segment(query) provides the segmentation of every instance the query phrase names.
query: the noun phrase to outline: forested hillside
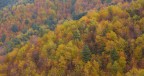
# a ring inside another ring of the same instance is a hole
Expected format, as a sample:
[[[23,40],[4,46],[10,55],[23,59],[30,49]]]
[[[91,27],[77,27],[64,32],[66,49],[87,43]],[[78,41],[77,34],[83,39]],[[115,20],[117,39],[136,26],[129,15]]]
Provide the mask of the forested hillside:
[[[111,5],[121,4],[126,1],[124,1],[122,0],[118,2],[119,1],[111,0],[96,0],[98,1],[92,0],[17,0],[17,1],[15,0],[15,5],[10,6],[12,7],[7,7],[3,8],[0,12],[0,44],[1,48],[0,49],[4,51],[1,51],[0,54],[5,54],[11,51],[12,51],[12,49],[16,47],[20,47],[21,43],[22,45],[24,44],[29,40],[32,35],[38,36],[42,36],[47,30],[54,30],[57,24],[61,24],[62,23],[66,20],[77,20],[81,18],[82,16],[86,15],[88,11],[93,10],[99,10]],[[125,2],[125,6],[126,8],[129,4],[129,2]],[[12,1],[6,1],[9,3]],[[14,2],[13,0],[12,2]],[[2,4],[4,4],[3,2]],[[20,46],[17,46],[18,45]]]
[[[35,1],[33,0],[0,0],[0,10],[6,7],[10,7],[9,8],[13,6],[13,5],[20,4],[33,3]]]
[[[19,4],[14,5],[10,8],[5,8],[0,11],[0,35],[1,39],[0,48],[0,76],[144,76],[144,0],[133,0],[135,1],[127,0],[73,0],[25,0],[27,1],[22,0],[18,2]]]
[[[12,1],[10,0],[0,0],[0,9],[1,9],[6,6],[14,4],[15,2],[15,0],[14,0],[12,4]]]

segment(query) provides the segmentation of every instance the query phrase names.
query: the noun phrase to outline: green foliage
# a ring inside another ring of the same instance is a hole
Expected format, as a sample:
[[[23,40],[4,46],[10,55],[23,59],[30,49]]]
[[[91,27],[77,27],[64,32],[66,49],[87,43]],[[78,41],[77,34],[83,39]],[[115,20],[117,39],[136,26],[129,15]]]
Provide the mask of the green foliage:
[[[84,62],[90,61],[91,57],[91,52],[88,46],[89,45],[85,45],[82,51],[82,58]]]
[[[135,20],[140,20],[140,16],[136,15],[134,15],[133,18]]]
[[[17,0],[0,0],[0,9],[5,8],[3,7],[9,6],[15,4],[16,4]]]
[[[111,51],[111,59],[114,61],[118,60],[119,58],[118,52],[114,49]]]
[[[7,51],[6,50],[7,53],[12,51],[14,46],[12,42],[10,41],[6,43],[6,49]]]
[[[80,40],[81,38],[79,30],[75,31],[74,30],[73,37],[75,40]]]
[[[101,0],[101,3],[104,4],[105,0]]]
[[[4,34],[2,34],[1,41],[4,43],[6,39],[6,35]]]
[[[111,3],[112,0],[106,0],[107,3]]]
[[[72,6],[76,3],[76,0],[72,0],[72,2],[71,0]]]
[[[29,3],[33,3],[35,1],[33,0],[23,0],[23,2],[24,4]]]
[[[54,18],[54,16],[51,16],[47,19],[46,19],[44,23],[48,25],[49,29],[54,30],[55,28],[55,24],[56,26],[57,22]]]
[[[26,25],[29,24],[29,20],[25,20],[25,23]]]
[[[72,0],[71,4],[72,4],[71,8],[70,11],[71,9],[71,14],[74,15],[75,13],[75,6],[76,0]]]
[[[19,39],[23,42],[29,41],[27,40],[29,39],[28,35],[21,35],[23,36]]]
[[[20,44],[20,40],[17,38],[13,38],[15,39],[12,39],[13,44],[15,45],[19,45]]]
[[[115,76],[119,70],[120,67],[117,61],[116,60],[112,66],[112,71]]]
[[[78,14],[73,13],[73,17],[72,15],[73,19],[74,20],[78,20],[87,14],[87,12],[82,13]]]
[[[18,32],[18,26],[17,25],[13,25],[11,28],[12,32]]]
[[[33,23],[31,27],[33,30],[39,30],[40,28],[37,24]]]

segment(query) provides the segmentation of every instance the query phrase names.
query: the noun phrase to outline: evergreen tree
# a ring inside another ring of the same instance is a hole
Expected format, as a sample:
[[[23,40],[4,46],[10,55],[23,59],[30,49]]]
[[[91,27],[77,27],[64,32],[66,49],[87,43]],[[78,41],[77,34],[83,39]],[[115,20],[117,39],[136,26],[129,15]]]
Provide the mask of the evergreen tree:
[[[50,16],[50,17],[45,20],[44,24],[48,25],[48,26],[50,30],[54,30],[55,28],[56,23],[57,25],[57,21],[55,20],[53,15]]]
[[[115,61],[119,59],[119,56],[116,50],[114,48],[111,52],[111,58],[114,62]]]
[[[26,25],[29,24],[29,20],[26,19],[25,22]]]
[[[1,41],[4,42],[5,42],[6,38],[6,35],[4,34],[2,34]]]
[[[84,62],[86,62],[90,60],[91,58],[91,52],[88,46],[89,45],[85,45],[82,52],[82,58]]]
[[[73,34],[73,38],[76,40],[80,40],[80,34],[79,30],[75,31]]]
[[[17,25],[13,25],[11,29],[13,32],[18,32],[18,28]]]

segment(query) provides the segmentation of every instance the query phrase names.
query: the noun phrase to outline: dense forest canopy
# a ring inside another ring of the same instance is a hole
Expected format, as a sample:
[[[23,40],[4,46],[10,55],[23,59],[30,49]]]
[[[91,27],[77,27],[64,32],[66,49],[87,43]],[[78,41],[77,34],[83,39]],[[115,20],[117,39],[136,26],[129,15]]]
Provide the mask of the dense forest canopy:
[[[97,1],[93,0],[88,1],[86,0],[83,1],[79,0],[52,0],[54,1],[48,0],[40,0],[42,1],[36,0],[20,0],[16,1],[17,0],[13,1],[12,2],[16,4],[11,6],[12,7],[7,7],[3,8],[0,12],[0,23],[1,21],[0,27],[0,31],[1,45],[7,48],[3,48],[4,50],[6,49],[6,51],[1,53],[3,54],[7,51],[8,52],[12,50],[12,48],[16,47],[14,40],[16,39],[18,43],[18,41],[22,41],[24,43],[28,40],[31,35],[31,34],[35,35],[38,33],[42,35],[47,29],[48,27],[50,30],[54,30],[57,24],[61,24],[62,23],[66,20],[72,20],[70,19],[76,20],[80,19],[82,16],[86,15],[88,11],[93,10],[98,10],[102,9],[107,6],[113,4],[118,4],[118,2],[116,1],[109,0],[108,2],[104,0],[103,2],[100,0]],[[41,25],[40,30],[32,31],[33,30],[35,30],[34,25],[37,29],[39,26],[40,25]],[[119,2],[121,3],[124,2],[123,0]],[[11,2],[10,0],[9,5],[11,5]],[[38,32],[42,31],[41,32],[41,33]],[[37,33],[35,32],[37,31]],[[17,40],[18,39],[20,40]]]
[[[3,0],[7,1],[0,4],[1,9],[0,12],[0,76],[144,76],[144,0],[82,0],[20,0],[13,3],[14,4],[8,3],[11,1]],[[11,4],[11,7],[6,6]]]

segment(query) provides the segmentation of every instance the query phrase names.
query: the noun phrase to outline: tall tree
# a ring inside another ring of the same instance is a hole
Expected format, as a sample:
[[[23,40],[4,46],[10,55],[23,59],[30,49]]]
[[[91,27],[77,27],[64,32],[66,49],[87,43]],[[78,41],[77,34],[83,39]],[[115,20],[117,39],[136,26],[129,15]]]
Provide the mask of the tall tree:
[[[6,38],[6,35],[4,34],[2,34],[1,41],[4,42],[5,42]]]
[[[91,52],[88,46],[89,45],[85,45],[82,51],[82,58],[84,62],[90,61],[91,57]]]
[[[115,61],[119,59],[119,56],[116,50],[114,48],[111,52],[111,58],[114,62]]]

